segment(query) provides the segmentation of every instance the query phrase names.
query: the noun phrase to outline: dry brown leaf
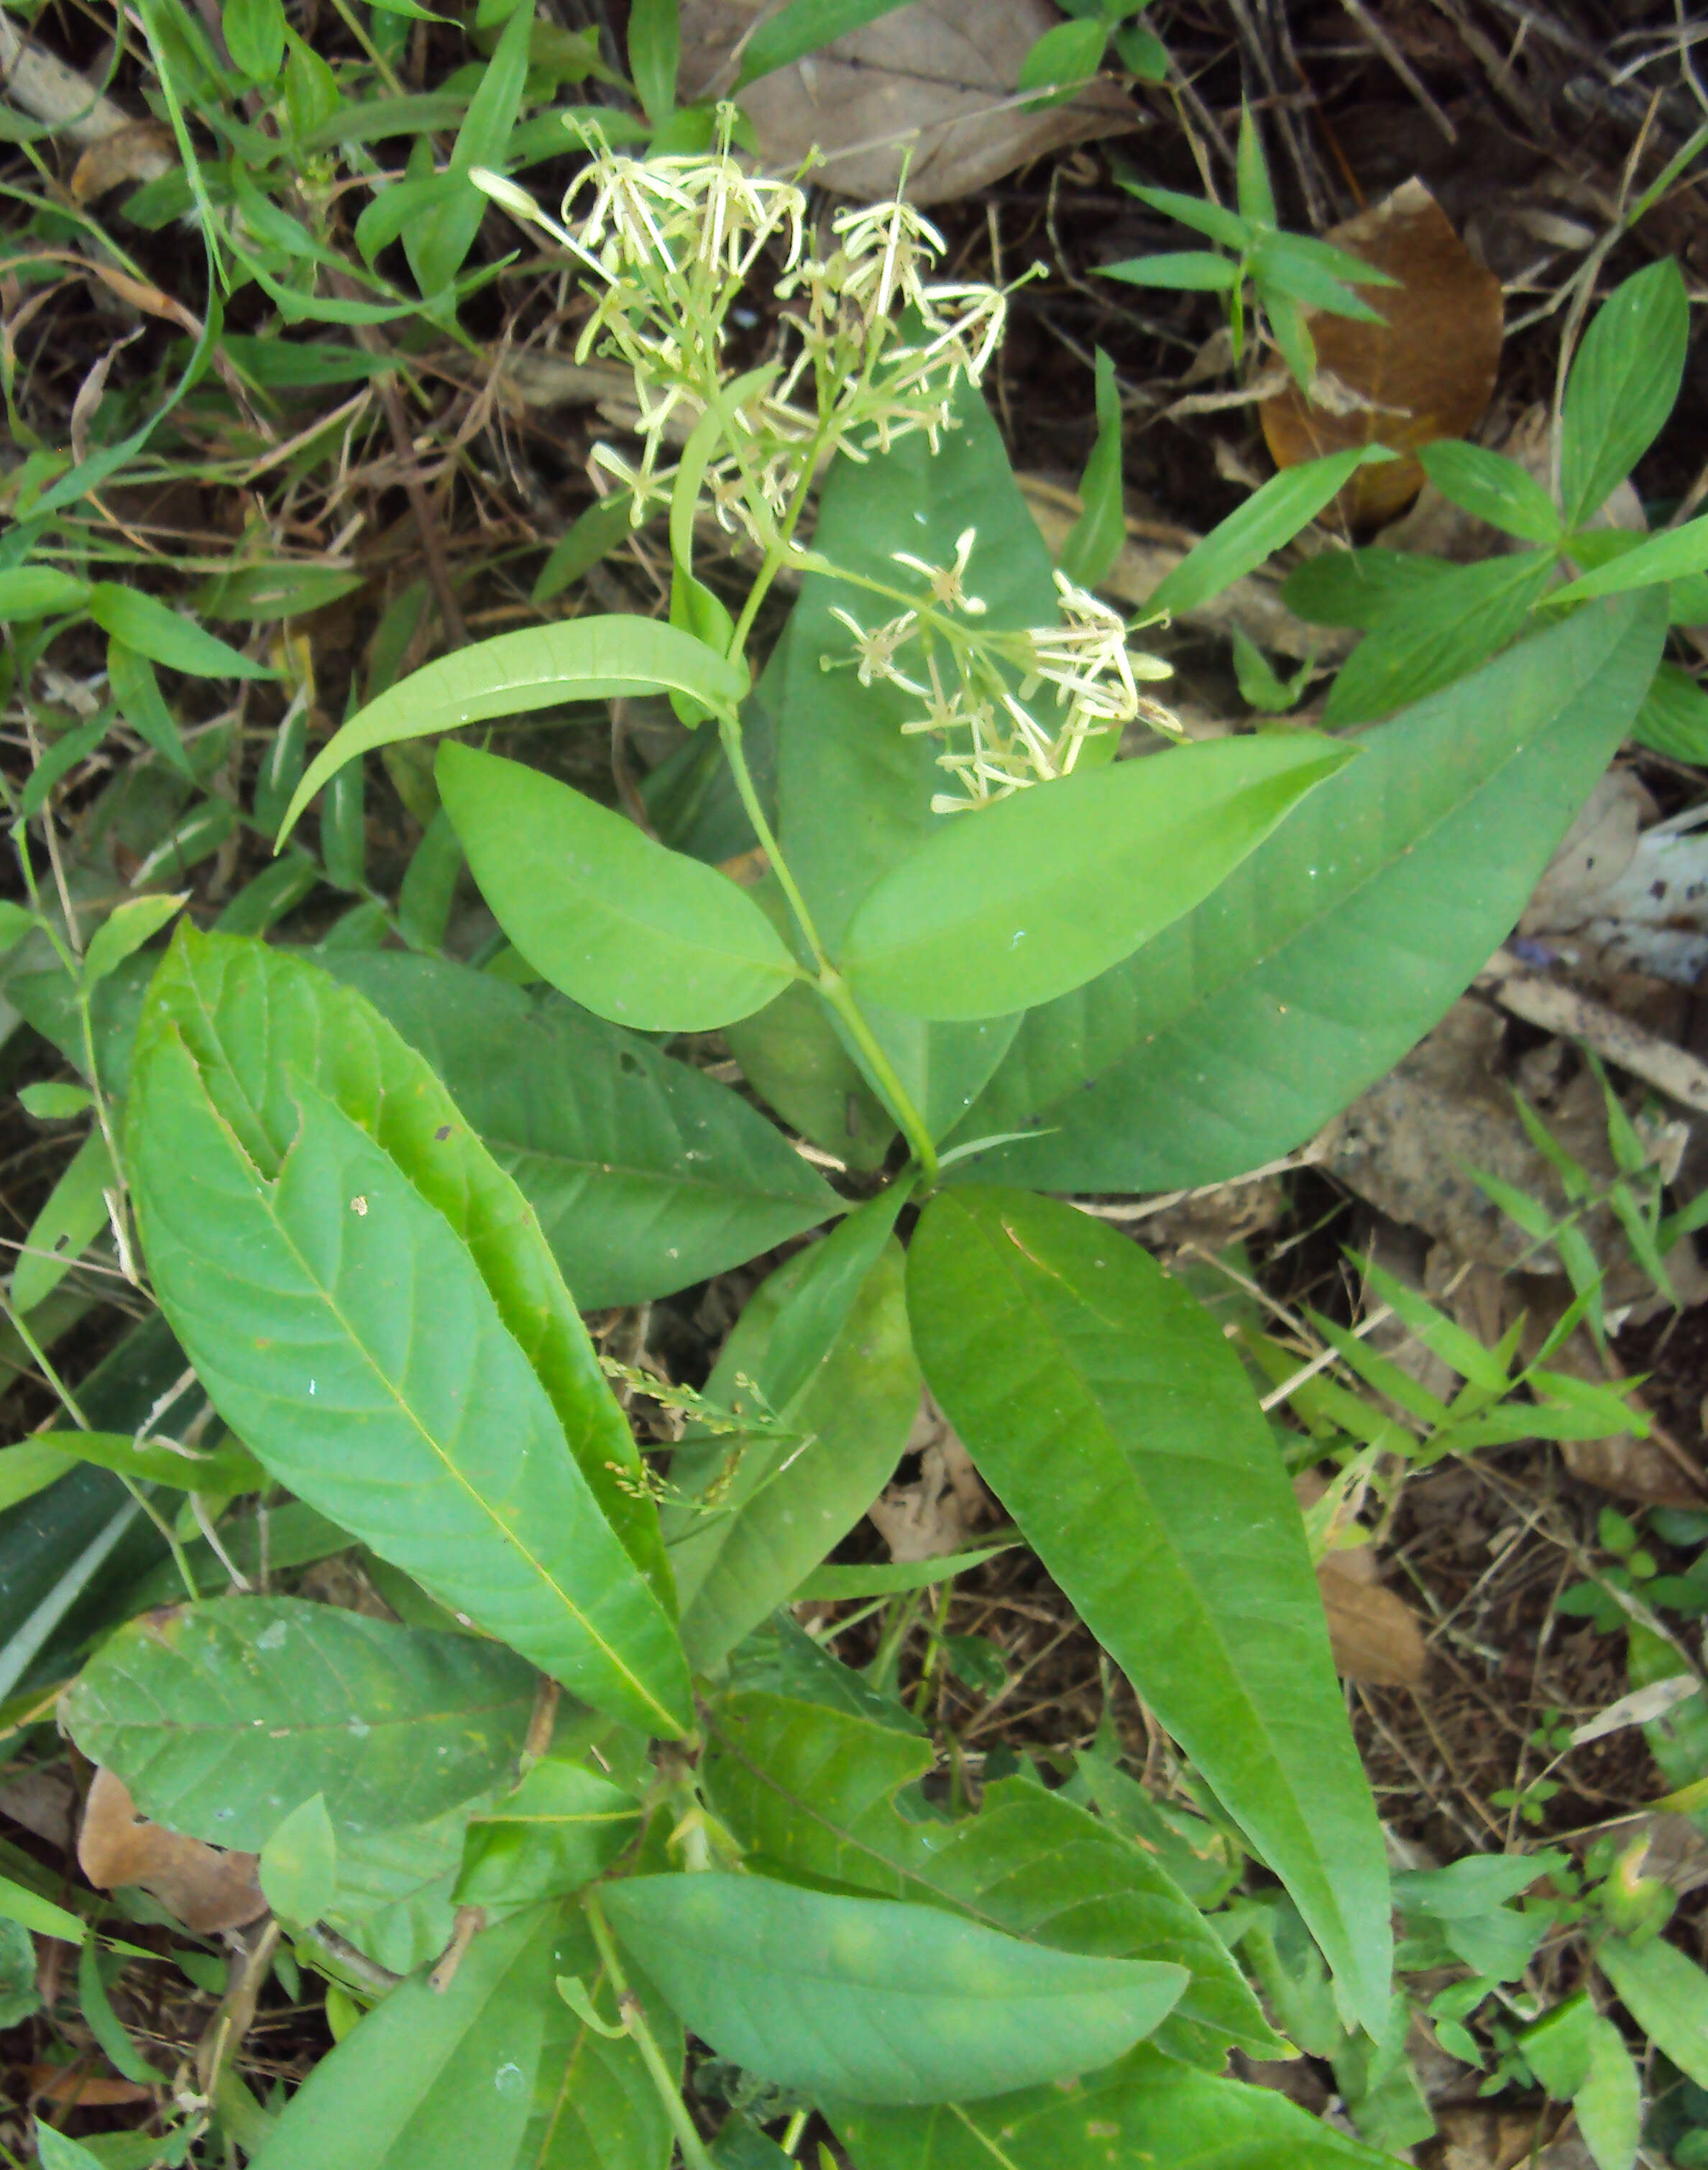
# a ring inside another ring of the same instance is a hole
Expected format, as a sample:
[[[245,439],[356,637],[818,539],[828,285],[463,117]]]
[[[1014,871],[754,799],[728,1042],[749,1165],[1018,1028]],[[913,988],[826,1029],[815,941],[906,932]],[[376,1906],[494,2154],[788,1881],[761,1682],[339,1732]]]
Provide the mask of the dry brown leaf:
[[[1398,1594],[1374,1579],[1376,1563],[1369,1546],[1328,1553],[1317,1569],[1317,1582],[1324,1606],[1336,1670],[1342,1678],[1378,1686],[1422,1686],[1427,1669],[1428,1652],[1419,1617]]]
[[[1342,1677],[1373,1686],[1421,1686],[1428,1656],[1419,1619],[1401,1597],[1380,1585],[1376,1556],[1369,1543],[1340,1547],[1326,1553],[1317,1567],[1316,1578],[1326,1618],[1335,1669]],[[1321,1500],[1328,1488],[1318,1472],[1305,1471],[1294,1479],[1293,1489],[1302,1510]]]
[[[89,1791],[78,1846],[78,1862],[91,1884],[101,1889],[138,1885],[160,1900],[193,1933],[209,1934],[254,1921],[268,1910],[257,1879],[257,1856],[223,1851],[139,1817],[128,1789],[112,1771],[98,1766]]]
[[[147,182],[159,177],[178,163],[173,140],[168,129],[151,119],[127,125],[90,144],[78,158],[70,181],[71,195],[80,204],[94,201],[124,182]]]
[[[75,1826],[76,1793],[69,1773],[62,1764],[28,1768],[12,1777],[0,1791],[0,1814],[56,1847],[69,1847]]]
[[[1281,468],[1334,452],[1379,441],[1401,453],[1397,460],[1360,469],[1337,503],[1353,526],[1367,526],[1393,517],[1417,492],[1423,478],[1414,449],[1438,439],[1467,436],[1482,418],[1494,388],[1504,328],[1500,281],[1471,256],[1423,184],[1413,179],[1377,205],[1329,232],[1326,239],[1403,282],[1398,288],[1364,288],[1360,293],[1386,320],[1380,325],[1308,311],[1320,368],[1371,404],[1368,409],[1341,414],[1308,404],[1294,386],[1264,404],[1259,412],[1270,451]]]
[[[1540,2114],[1486,2103],[1447,2104],[1437,2110],[1438,2135],[1419,2147],[1417,2159],[1432,2170],[1514,2170],[1531,2159],[1540,2126],[1552,2124],[1557,2129],[1562,2113],[1551,2109]]]
[[[147,313],[173,322],[194,337],[200,336],[202,324],[186,307],[154,286],[108,265],[90,263],[85,267],[90,275],[99,279],[115,295]]]
[[[1708,1494],[1700,1485],[1693,1485],[1686,1473],[1656,1440],[1623,1434],[1605,1440],[1561,1441],[1561,1452],[1567,1468],[1574,1478],[1624,1500],[1679,1508],[1701,1509]]]
[[[1421,1229],[1449,1246],[1455,1259],[1509,1269],[1528,1263],[1534,1271],[1554,1271],[1552,1259],[1533,1260],[1531,1240],[1480,1190],[1469,1171],[1480,1169],[1525,1192],[1562,1217],[1568,1207],[1558,1178],[1525,1134],[1498,1066],[1504,1029],[1498,1014],[1469,999],[1460,1001],[1398,1066],[1327,1126],[1320,1139],[1322,1166],[1396,1223]],[[1610,1180],[1615,1171],[1607,1142],[1604,1104],[1593,1077],[1586,1069],[1545,1115],[1552,1133],[1593,1175]],[[1625,1254],[1624,1238],[1610,1213],[1603,1211],[1584,1224],[1590,1240],[1609,1264]]]
[[[32,2098],[88,2108],[117,2107],[154,2101],[154,2090],[138,2082],[88,2071],[77,2065],[68,2066],[32,2065],[26,2068],[26,2080]]]
[[[1631,865],[1643,828],[1656,819],[1659,808],[1633,770],[1615,768],[1604,776],[1550,860],[1520,919],[1519,931],[1524,937],[1577,931],[1602,907],[1605,896]]]
[[[869,1518],[889,1547],[892,1560],[899,1563],[922,1561],[961,1550],[975,1542],[978,1531],[995,1519],[993,1504],[963,1445],[926,1393],[910,1436],[906,1452],[921,1456],[920,1474],[909,1483],[891,1485],[869,1510]]]
[[[876,200],[894,192],[909,150],[906,195],[918,205],[964,197],[1050,149],[1130,129],[1136,116],[1126,96],[1111,85],[1095,83],[1064,104],[1030,112],[1011,102],[1022,63],[1036,40],[1061,19],[1048,0],[916,0],[742,90],[739,103],[755,128],[761,162],[772,169],[796,167],[816,147],[825,157],[814,176],[839,194]],[[771,0],[684,0],[681,78],[685,99],[723,94],[732,85],[734,50],[761,15],[773,12]]]

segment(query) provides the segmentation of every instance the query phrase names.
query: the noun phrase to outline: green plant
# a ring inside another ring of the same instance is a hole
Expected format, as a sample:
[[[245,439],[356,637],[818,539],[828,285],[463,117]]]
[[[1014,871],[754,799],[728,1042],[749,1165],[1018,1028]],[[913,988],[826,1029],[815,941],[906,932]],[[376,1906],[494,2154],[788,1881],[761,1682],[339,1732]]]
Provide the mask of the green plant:
[[[1248,108],[1242,110],[1237,158],[1236,208],[1124,179],[1121,184],[1140,201],[1204,235],[1217,245],[1214,250],[1156,253],[1102,266],[1102,275],[1134,285],[1215,292],[1223,296],[1236,366],[1245,358],[1247,319],[1263,328],[1301,390],[1311,397],[1316,377],[1316,352],[1303,313],[1309,308],[1380,323],[1380,313],[1353,291],[1359,286],[1392,286],[1391,275],[1316,238],[1289,232],[1280,227],[1274,194],[1255,120]]]
[[[1381,547],[1326,550],[1293,572],[1283,592],[1292,608],[1310,622],[1358,630],[1364,636],[1331,687],[1323,714],[1329,725],[1364,723],[1453,682],[1508,643],[1523,627],[1599,597],[1655,588],[1665,593],[1670,624],[1686,627],[1708,621],[1708,516],[1650,534],[1604,521],[1608,501],[1658,436],[1677,398],[1688,343],[1688,303],[1678,266],[1668,259],[1635,274],[1609,295],[1585,334],[1564,388],[1552,489],[1514,460],[1471,443],[1446,440],[1423,446],[1420,456],[1430,481],[1452,502],[1520,546],[1465,565]],[[1658,663],[1632,730],[1637,741],[1680,758],[1699,760],[1708,749],[1708,696],[1679,664]]]
[[[976,388],[1004,323],[1001,292],[937,275],[937,234],[902,202],[838,214],[821,246],[795,187],[749,176],[716,146],[629,161],[600,142],[561,222],[474,153],[416,200],[425,300],[451,291],[469,198],[496,202],[593,281],[587,342],[634,371],[643,452],[601,454],[622,521],[668,535],[670,619],[584,615],[460,649],[371,693],[310,764],[297,686],[243,820],[290,840],[216,927],[149,949],[185,894],[79,895],[35,775],[14,814],[29,901],[7,915],[17,998],[78,1072],[36,1098],[41,1120],[94,1122],[35,1232],[9,1323],[50,1381],[48,1274],[109,1233],[114,1269],[160,1306],[0,1474],[81,1531],[13,1605],[3,1687],[19,1728],[59,1704],[72,1738],[171,1829],[257,1853],[284,1979],[320,1976],[338,2045],[290,2102],[257,2103],[216,2056],[171,2141],[319,2170],[707,2159],[681,2083],[686,2029],[734,2070],[723,2149],[766,2151],[741,2119],[823,2115],[859,2167],[1001,2158],[1030,2170],[1099,2158],[1113,2125],[1168,2159],[1355,2166],[1372,2151],[1224,2071],[1230,2044],[1259,2058],[1323,2042],[1378,2145],[1417,2129],[1396,2019],[1385,1853],[1332,1669],[1305,1529],[1238,1352],[1191,1292],[1110,1227],[1042,1193],[1164,1188],[1238,1173],[1300,1142],[1430,1025],[1497,943],[1636,713],[1664,635],[1657,598],[1592,602],[1354,743],[1294,732],[1176,746],[1122,620],[1085,591],[1118,509],[1118,409],[1073,578],[1049,564]],[[1029,1546],[1178,1746],[1181,1799],[1159,1803],[1122,1766],[1111,1726],[1073,1764],[987,1768],[976,1809],[960,1744],[928,1733],[942,1672],[993,1686],[992,1651],[934,1622],[909,1702],[895,1692],[921,1595],[974,1560],[825,1568],[902,1453],[925,1380]],[[199,818],[197,740],[158,729],[158,669],[268,671],[117,584],[21,563],[3,575],[20,679],[71,625],[101,627],[115,696]],[[541,769],[448,736],[430,775],[402,766],[414,740],[611,698],[664,697],[694,735],[646,787],[654,834]],[[823,1230],[762,1280],[698,1393],[596,1353],[581,1312],[646,1302]],[[1472,1354],[1419,1308],[1467,1389],[1380,1435],[1440,1453],[1626,1414],[1504,1349]],[[1347,454],[1284,474],[1209,536],[1150,601],[1151,616],[1214,593],[1300,532],[1357,465]],[[424,833],[395,906],[367,877],[359,755],[379,748],[420,794]],[[1505,1902],[1544,1871],[1523,1859],[1460,1914],[1403,1902],[1493,1980],[1534,1925]],[[397,1619],[376,1622],[269,1585],[352,1547]],[[1689,1962],[1615,1923],[1608,1977],[1642,2023]],[[816,1592],[884,1609],[872,1665],[846,1664],[786,1609]],[[742,293],[769,274],[787,313],[774,357],[738,371],[725,333]],[[675,95],[667,20],[636,10],[629,60],[661,127]],[[714,1030],[782,1127],[659,1043]],[[503,934],[447,956],[452,890],[464,855]],[[314,948],[262,938],[319,883],[354,900]],[[734,596],[699,540],[709,517],[758,567]],[[1353,1456],[1374,1449],[1365,1399],[1316,1405]],[[669,1420],[669,1462],[638,1445],[625,1403],[642,1394]],[[0,1917],[89,1932],[23,1883]],[[1249,1857],[1282,1893],[1231,1898]],[[143,883],[194,862],[183,831]],[[293,831],[320,793],[318,853]]]

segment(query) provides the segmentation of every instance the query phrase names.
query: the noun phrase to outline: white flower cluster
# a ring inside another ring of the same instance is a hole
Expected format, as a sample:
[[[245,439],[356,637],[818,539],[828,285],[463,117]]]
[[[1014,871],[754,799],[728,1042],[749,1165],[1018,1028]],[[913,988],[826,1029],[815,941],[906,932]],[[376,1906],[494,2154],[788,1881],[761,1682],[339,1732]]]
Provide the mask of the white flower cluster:
[[[891,683],[923,705],[923,712],[900,724],[904,735],[932,734],[945,744],[937,760],[957,788],[933,795],[934,812],[966,810],[1073,772],[1088,740],[1140,719],[1159,731],[1177,735],[1178,725],[1166,709],[1139,692],[1139,684],[1170,676],[1170,666],[1155,657],[1128,650],[1123,617],[1059,572],[1055,573],[1060,622],[1006,635],[958,627],[955,619],[982,617],[987,605],[963,585],[977,532],[970,527],[958,538],[953,563],[939,569],[900,552],[893,559],[923,577],[926,590],[917,603],[869,630],[841,606],[830,612],[855,638],[854,665],[861,684]]]
[[[782,350],[772,366],[743,380],[743,395],[724,401],[721,446],[705,468],[705,486],[719,524],[769,549],[786,526],[810,472],[834,450],[861,459],[914,430],[937,438],[952,423],[951,398],[959,377],[977,382],[1001,339],[1007,302],[1002,290],[970,282],[935,282],[930,275],[946,248],[942,234],[903,200],[835,214],[827,255],[809,255],[805,195],[797,184],[749,174],[729,152],[727,123],[722,147],[710,154],[636,159],[615,153],[597,136],[589,138],[592,156],[552,220],[526,192],[501,176],[477,168],[470,178],[511,213],[547,232],[595,277],[600,298],[577,343],[578,361],[597,348],[621,358],[633,371],[643,453],[637,465],[602,444],[593,457],[632,492],[636,525],[666,503],[675,471],[665,464],[663,448],[724,393],[733,379],[725,358],[726,317],[769,248],[780,256]]]

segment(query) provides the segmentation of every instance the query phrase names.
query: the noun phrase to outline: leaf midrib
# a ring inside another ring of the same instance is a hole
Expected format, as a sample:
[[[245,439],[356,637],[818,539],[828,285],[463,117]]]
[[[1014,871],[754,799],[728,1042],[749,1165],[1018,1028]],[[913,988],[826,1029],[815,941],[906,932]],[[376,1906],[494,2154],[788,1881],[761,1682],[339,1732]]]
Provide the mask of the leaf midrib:
[[[281,1157],[277,1176],[270,1181],[257,1173],[257,1198],[274,1231],[300,1270],[307,1285],[317,1291],[351,1347],[448,1476],[499,1536],[505,1549],[519,1556],[632,1692],[664,1720],[674,1738],[675,1724],[669,1711],[593,1624],[568,1592],[515,1531],[507,1527],[491,1505],[454,1462],[397,1385],[385,1374],[333,1294],[322,1284],[275,1210],[277,1191],[302,1143],[302,1129]],[[244,1165],[253,1169],[254,1163],[203,1085],[202,1089],[209,1113]],[[552,1401],[487,1290],[499,1329],[512,1344],[550,1409]],[[586,1494],[588,1505],[601,1524],[609,1528],[565,1440],[566,1467]],[[350,1125],[408,1184],[408,1179],[357,1124]],[[200,1066],[174,1027],[173,1031],[201,1084]],[[612,1531],[613,1541],[639,1584],[638,1571]],[[553,1419],[561,1432],[561,1423],[552,1408]],[[487,1284],[474,1269],[484,1291]]]
[[[1412,835],[1409,842],[1380,858],[1360,879],[1323,901],[1317,911],[1302,920],[1267,949],[1256,946],[1220,978],[1194,973],[1199,991],[1148,1039],[1136,1030],[1118,1056],[1104,1066],[1090,1082],[1098,1083],[1128,1061],[1140,1046],[1153,1046],[1165,1034],[1173,1034],[1230,988],[1262,972],[1289,950],[1317,932],[1325,922],[1342,911],[1399,862],[1435,840],[1439,831],[1457,819],[1482,795],[1498,783],[1509,768],[1537,750],[1546,735],[1556,730],[1566,709],[1577,704],[1623,643],[1623,637],[1609,649],[1588,681],[1579,682],[1534,738],[1514,748],[1463,798],[1444,810],[1436,821]],[[1059,1105],[1083,1086],[1054,1096],[1038,1113]],[[1203,910],[1217,892],[1195,909]],[[1285,838],[1284,826],[1276,833]]]
[[[1069,1346],[1056,1335],[1047,1312],[1033,1299],[981,1225],[963,1209],[997,1268],[1056,1355],[1056,1379],[1070,1378],[1094,1416],[1096,1426],[1145,1498],[1147,1510],[1216,1645],[1278,1773],[1284,1774],[1286,1802],[1293,1820],[1304,1835],[1318,1879],[1349,1951],[1353,1948],[1350,1931],[1332,1881],[1323,1868],[1294,1780],[1280,1757],[1266,1718],[1244,1685],[1213,1611],[1205,1604],[1196,1577],[1187,1571],[1185,1558],[1133,1461],[1122,1447],[1119,1436]],[[1110,1323],[1087,1302],[1102,1326]]]

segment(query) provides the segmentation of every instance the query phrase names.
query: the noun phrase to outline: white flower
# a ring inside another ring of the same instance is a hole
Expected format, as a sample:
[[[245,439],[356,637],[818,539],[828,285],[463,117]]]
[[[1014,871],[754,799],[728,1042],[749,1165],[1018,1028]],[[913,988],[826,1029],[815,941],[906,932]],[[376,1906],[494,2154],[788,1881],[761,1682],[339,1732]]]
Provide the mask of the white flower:
[[[894,663],[896,652],[915,637],[917,628],[916,614],[910,609],[894,619],[869,630],[863,628],[849,612],[840,607],[831,607],[830,613],[854,635],[858,658],[856,676],[862,685],[870,686],[875,681],[895,683],[920,698],[929,698],[927,688],[905,676]],[[919,726],[903,725],[904,731]]]
[[[846,263],[840,289],[870,319],[888,317],[897,295],[928,317],[931,312],[920,273],[942,256],[946,245],[942,233],[898,195],[893,200],[878,206],[846,208],[835,214],[831,226]]]
[[[984,615],[988,605],[981,599],[966,595],[963,584],[971,551],[976,538],[976,528],[969,526],[957,539],[953,560],[948,568],[935,568],[906,552],[892,552],[892,561],[919,573],[926,580],[932,601],[942,607],[972,616]]]

